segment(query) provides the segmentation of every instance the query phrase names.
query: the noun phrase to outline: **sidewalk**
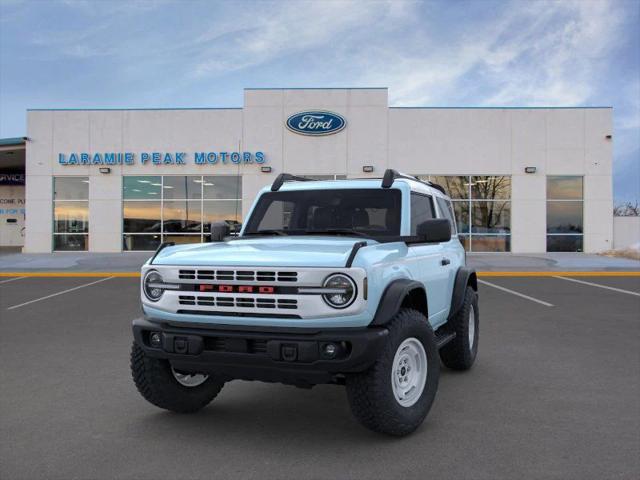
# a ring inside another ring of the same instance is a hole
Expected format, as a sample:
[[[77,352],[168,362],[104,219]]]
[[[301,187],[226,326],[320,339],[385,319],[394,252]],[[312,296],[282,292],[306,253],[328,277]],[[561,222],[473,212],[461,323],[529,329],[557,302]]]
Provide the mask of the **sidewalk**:
[[[509,253],[468,253],[467,258],[468,265],[481,272],[544,272],[591,271],[595,272],[640,271],[640,261],[631,259],[607,257],[593,254],[574,253],[511,254]],[[0,249],[0,272],[121,272],[139,272],[141,266],[154,252],[116,253],[62,252],[47,254],[24,254]]]

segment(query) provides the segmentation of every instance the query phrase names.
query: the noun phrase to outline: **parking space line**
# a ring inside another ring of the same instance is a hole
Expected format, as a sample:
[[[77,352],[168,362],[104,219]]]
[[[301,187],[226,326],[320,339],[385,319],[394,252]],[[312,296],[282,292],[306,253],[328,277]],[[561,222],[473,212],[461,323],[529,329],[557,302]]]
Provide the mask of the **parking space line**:
[[[554,305],[545,301],[532,297],[510,289],[482,280],[478,280],[478,283],[480,283],[503,291],[520,297],[529,300],[543,305],[549,307],[553,307]]]
[[[14,281],[23,279],[28,277],[22,276],[18,277],[12,278],[9,279],[0,281],[0,284],[8,283]]]
[[[640,293],[632,291],[622,289],[600,284],[575,279],[562,276],[555,276],[554,278],[565,280],[577,283],[605,289],[636,296],[640,297]]]
[[[7,308],[7,310],[12,310],[47,299],[64,294],[99,283],[100,283],[111,279],[115,277],[109,277],[107,278],[103,278],[99,280],[78,286],[68,289],[52,294],[32,300],[16,305]]]

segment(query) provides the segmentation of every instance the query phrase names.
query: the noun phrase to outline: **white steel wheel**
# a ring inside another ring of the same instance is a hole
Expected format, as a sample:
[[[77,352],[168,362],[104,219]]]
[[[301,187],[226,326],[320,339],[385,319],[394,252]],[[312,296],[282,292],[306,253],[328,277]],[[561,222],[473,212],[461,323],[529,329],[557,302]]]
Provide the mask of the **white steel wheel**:
[[[177,382],[183,386],[188,387],[196,387],[204,383],[208,379],[208,375],[204,374],[198,374],[184,373],[177,371],[171,366],[171,371],[173,375]]]
[[[404,407],[410,407],[416,403],[420,398],[426,385],[428,364],[426,352],[422,344],[418,339],[412,337],[404,340],[398,348],[394,357],[391,374],[391,380],[394,397],[399,404]]]
[[[475,312],[472,304],[469,309],[468,322],[468,332],[469,350],[473,352],[473,348],[475,339]]]

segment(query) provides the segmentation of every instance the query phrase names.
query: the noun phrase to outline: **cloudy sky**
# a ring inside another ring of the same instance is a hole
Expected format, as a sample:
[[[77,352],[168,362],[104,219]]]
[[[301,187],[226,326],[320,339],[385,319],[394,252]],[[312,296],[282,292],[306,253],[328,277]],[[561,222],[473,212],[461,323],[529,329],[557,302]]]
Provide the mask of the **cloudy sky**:
[[[492,1],[375,2],[307,1],[255,2],[62,0],[0,0],[0,137],[25,136],[25,108],[242,106],[243,87],[368,86],[389,87],[390,103],[395,106],[614,106],[615,186],[616,201],[640,201],[640,0]]]

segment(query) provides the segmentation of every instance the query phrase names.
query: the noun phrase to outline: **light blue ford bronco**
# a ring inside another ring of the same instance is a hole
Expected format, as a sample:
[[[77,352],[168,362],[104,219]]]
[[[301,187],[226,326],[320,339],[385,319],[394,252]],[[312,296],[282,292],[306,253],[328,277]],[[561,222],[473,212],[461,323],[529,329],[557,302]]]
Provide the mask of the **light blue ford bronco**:
[[[433,403],[438,386],[440,362],[454,370],[470,369],[477,354],[479,316],[476,273],[465,266],[465,252],[457,236],[453,208],[442,187],[388,169],[382,179],[315,181],[284,174],[259,193],[238,236],[230,237],[227,223],[212,227],[212,243],[185,245],[163,244],[142,269],[141,295],[144,318],[134,319],[131,367],[134,381],[142,396],[156,406],[176,412],[194,412],[203,408],[219,393],[225,382],[236,379],[278,382],[304,387],[327,383],[345,385],[352,412],[361,423],[374,431],[404,436],[420,426]]]

